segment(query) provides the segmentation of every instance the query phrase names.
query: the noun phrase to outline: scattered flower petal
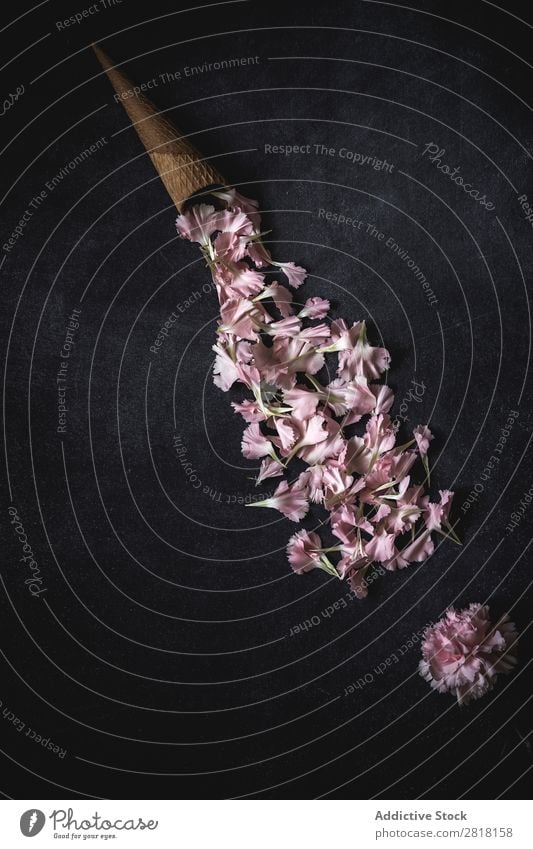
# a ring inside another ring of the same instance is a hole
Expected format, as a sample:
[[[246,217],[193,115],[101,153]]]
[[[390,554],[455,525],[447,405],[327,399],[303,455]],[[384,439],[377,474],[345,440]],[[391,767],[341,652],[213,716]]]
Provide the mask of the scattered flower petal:
[[[261,432],[260,427],[258,423],[251,423],[245,430],[243,434],[242,447],[242,453],[246,459],[258,459],[272,454],[273,448],[271,441]]]
[[[368,588],[367,572],[373,561],[392,571],[426,559],[434,552],[433,531],[458,541],[449,519],[453,493],[441,489],[439,503],[432,502],[425,489],[429,484],[428,452],[433,435],[426,425],[416,426],[411,443],[396,445],[397,431],[389,415],[395,397],[389,386],[376,382],[391,363],[388,350],[369,344],[365,320],[348,325],[343,319],[323,322],[331,308],[329,300],[314,295],[295,308],[292,291],[272,278],[273,268],[283,273],[294,290],[303,284],[308,272],[293,262],[276,262],[263,244],[258,203],[231,188],[213,191],[220,208],[200,203],[177,217],[177,229],[182,237],[198,243],[211,273],[220,304],[220,319],[215,346],[214,383],[225,392],[240,383],[254,396],[231,404],[247,424],[242,437],[242,452],[247,460],[262,460],[255,484],[283,475],[293,458],[307,465],[291,485],[283,478],[271,497],[245,506],[275,508],[294,523],[303,520],[312,501],[329,513],[329,527],[338,544],[324,550],[317,533],[301,531],[291,537],[287,551],[292,568],[299,574],[315,567],[346,580],[355,596],[365,598]],[[330,355],[337,355],[337,376],[323,386],[317,374],[330,369]],[[417,462],[425,473],[424,485],[413,483]],[[330,561],[326,552],[340,552],[336,565]],[[361,422],[356,433],[345,430]]]
[[[267,479],[279,476],[283,474],[285,467],[280,462],[269,457],[265,457],[261,462],[260,471],[256,479],[256,485],[258,485]]]
[[[330,302],[326,299],[318,297],[312,297],[307,300],[298,314],[300,318],[321,319],[326,316],[330,309]]]
[[[301,574],[309,571],[317,566],[320,562],[320,556],[321,540],[317,533],[300,530],[291,537],[287,546],[287,553],[289,562],[296,573]]]

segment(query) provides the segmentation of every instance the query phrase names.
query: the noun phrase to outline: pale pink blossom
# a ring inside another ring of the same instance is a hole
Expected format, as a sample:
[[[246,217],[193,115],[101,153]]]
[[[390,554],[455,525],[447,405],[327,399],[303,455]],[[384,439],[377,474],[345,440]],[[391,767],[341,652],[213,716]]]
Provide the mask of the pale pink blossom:
[[[342,437],[338,423],[327,416],[319,413],[304,421],[294,420],[299,429],[296,446],[291,451],[311,465],[323,462],[330,457],[338,455],[344,446],[344,441]]]
[[[309,499],[315,503],[320,503],[324,500],[323,483],[323,478],[326,466],[322,464],[317,464],[313,465],[310,465],[301,475],[307,489]]]
[[[425,489],[430,485],[427,454],[433,436],[426,425],[416,426],[411,442],[399,446],[389,413],[395,398],[390,388],[377,380],[389,366],[389,351],[369,344],[365,321],[357,321],[350,326],[342,319],[321,323],[330,310],[330,301],[315,295],[295,309],[292,292],[272,278],[273,267],[286,275],[289,286],[297,289],[304,282],[306,270],[292,262],[276,263],[263,243],[258,203],[229,188],[212,192],[224,207],[217,210],[209,204],[195,205],[176,220],[182,238],[199,242],[207,266],[209,266],[220,304],[220,321],[215,345],[214,383],[224,391],[231,389],[235,383],[243,385],[253,396],[232,404],[247,424],[242,439],[242,452],[248,460],[261,460],[257,483],[291,472],[293,457],[303,470],[291,485],[283,478],[271,497],[245,506],[274,508],[296,523],[306,515],[311,501],[329,513],[330,529],[341,543],[322,550],[318,537],[303,531],[291,539],[290,554],[297,571],[307,571],[309,562],[335,576],[345,578],[356,596],[365,597],[372,576],[366,577],[372,563],[382,563],[389,571],[423,561],[433,553],[432,532],[458,540],[448,520],[453,493],[441,489],[439,503],[432,502]],[[332,366],[330,355],[337,355],[337,378],[322,377]],[[426,473],[423,485],[410,482],[416,480],[417,466],[420,462]],[[337,565],[331,563],[325,552],[341,550]],[[330,382],[322,386],[317,376]]]
[[[291,426],[290,420],[282,418],[275,418],[275,426],[279,439],[279,443],[284,453],[288,453],[293,446],[296,440],[296,434],[297,432],[294,426]]]
[[[246,197],[242,195],[234,188],[213,191],[214,195],[226,203],[230,211],[243,211],[253,223],[257,229],[260,225],[260,217],[257,211],[259,205],[257,201]]]
[[[301,521],[307,513],[309,508],[309,503],[306,495],[306,490],[298,485],[298,481],[290,487],[287,481],[283,480],[276,489],[273,496],[263,501],[250,503],[245,506],[250,507],[268,507],[279,510],[280,512],[292,521],[297,522]]]
[[[312,325],[301,330],[298,335],[298,340],[303,340],[311,342],[316,346],[323,345],[330,335],[330,328],[324,323],[317,325]]]
[[[453,493],[447,490],[439,490],[440,499],[439,503],[428,502],[425,508],[424,514],[427,529],[431,531],[436,529],[440,530],[443,524],[447,524],[450,511],[453,499]]]
[[[353,379],[357,375],[361,375],[371,379],[375,379],[390,366],[390,355],[386,349],[370,346],[367,339],[365,322],[358,322],[348,329],[344,321],[332,322],[332,343],[326,350],[339,352],[338,375],[345,380]]]
[[[286,368],[286,373],[290,375],[295,375],[301,372],[305,372],[311,375],[315,374],[321,369],[324,364],[324,358],[323,354],[319,353],[313,343],[285,337],[274,339],[273,351],[279,363]]]
[[[240,209],[235,211],[228,210],[218,211],[215,216],[216,229],[224,233],[231,233],[240,236],[248,236],[252,235],[254,230],[252,222],[248,216]]]
[[[364,516],[359,516],[358,512],[353,504],[342,504],[331,513],[331,525],[332,533],[347,545],[353,542],[355,530],[358,528],[363,530],[372,535],[374,530],[368,519]]]
[[[370,452],[376,456],[390,450],[395,446],[396,440],[396,434],[391,424],[390,417],[386,414],[379,414],[381,415],[371,417],[367,424],[365,434],[363,438],[365,445]]]
[[[337,565],[338,572],[342,578],[348,578],[354,571],[359,570],[371,564],[365,550],[365,546],[359,533],[355,538],[353,542],[341,545],[342,557]]]
[[[293,288],[298,288],[304,281],[307,275],[307,273],[305,269],[297,265],[293,262],[288,262],[284,263],[273,263],[281,269],[286,276],[289,283]]]
[[[270,336],[277,337],[297,337],[300,331],[301,321],[296,315],[291,315],[278,321],[274,321],[270,323],[266,331]]]
[[[235,263],[243,259],[247,252],[247,237],[238,235],[232,232],[222,232],[217,235],[213,242],[213,249],[216,256],[216,260]]]
[[[416,451],[410,450],[405,450],[407,451],[395,453],[391,452],[386,455],[386,459],[390,461],[390,476],[396,480],[401,479],[407,475],[418,458]]]
[[[260,372],[264,381],[270,385],[280,389],[290,389],[295,385],[297,377],[297,373],[291,370],[290,364],[284,355],[284,342],[290,342],[289,339],[280,339],[279,337],[274,339],[274,344],[270,347],[265,345],[261,339],[254,345],[254,364]]]
[[[292,408],[292,416],[297,419],[302,420],[308,419],[314,415],[320,399],[317,393],[301,386],[297,385],[283,392],[283,400],[284,404]]]
[[[330,302],[326,299],[318,297],[313,297],[308,299],[298,314],[300,318],[321,319],[326,316],[330,309]]]
[[[363,438],[355,436],[348,440],[347,447],[346,458],[345,460],[347,469],[352,472],[362,475],[366,474],[370,469],[373,459],[372,452],[367,447]]]
[[[236,413],[240,413],[246,422],[251,423],[264,421],[266,419],[266,415],[257,402],[246,398],[242,403],[232,402],[232,406]]]
[[[262,268],[272,263],[272,258],[270,253],[260,241],[252,241],[248,243],[248,255],[252,261],[253,261],[257,268]]]
[[[242,445],[242,453],[246,459],[258,459],[268,455],[272,455],[274,450],[271,441],[261,432],[259,423],[251,423],[245,430],[243,434]]]
[[[233,297],[224,302],[220,310],[222,322],[218,329],[223,332],[233,334],[241,339],[246,339],[255,341],[257,337],[258,325],[263,320],[263,314],[256,304],[244,298],[237,297]]]
[[[376,415],[383,413],[388,413],[390,410],[394,401],[394,394],[388,385],[376,384],[370,384],[369,388],[376,398],[374,411]]]
[[[344,319],[338,319],[331,322],[331,342],[328,348],[331,352],[336,351],[350,350],[355,346],[364,326],[363,322],[359,321],[353,324],[351,328],[348,327]]]
[[[324,415],[317,414],[305,420],[300,420],[294,419],[293,423],[296,434],[296,446],[295,453],[306,446],[315,446],[319,443],[327,439],[328,436],[327,421]]]
[[[226,350],[219,346],[212,346],[216,353],[215,363],[213,368],[215,385],[224,391],[228,391],[233,384],[238,380],[239,376],[237,368],[234,362],[229,355]]]
[[[245,384],[250,389],[251,389],[257,399],[260,394],[261,375],[258,369],[247,360],[237,359],[236,366],[239,381]],[[237,345],[237,357],[239,353],[239,348]],[[241,343],[245,345],[250,343]]]
[[[430,430],[427,426],[419,425],[412,431],[417,444],[419,453],[421,457],[425,457],[429,449],[430,442],[434,437]]]
[[[309,571],[320,564],[320,558],[321,540],[317,533],[302,530],[295,533],[289,540],[287,547],[287,553],[289,562],[296,573],[301,574]]]
[[[224,391],[228,391],[231,386],[237,381],[242,379],[242,371],[250,357],[249,343],[245,342],[234,343],[225,335],[220,333],[218,342],[212,347],[216,354],[215,363],[213,368],[214,374],[214,381],[217,386]]]
[[[323,400],[333,411],[338,416],[345,415],[344,426],[355,423],[374,409],[376,401],[375,397],[367,383],[366,378],[357,377],[353,380],[346,382],[339,378],[332,381],[323,391]]]
[[[256,486],[263,482],[266,479],[277,477],[283,474],[285,468],[279,461],[269,457],[265,457],[261,462],[259,474],[256,479]]]
[[[381,562],[385,562],[391,559],[394,554],[394,543],[396,535],[388,532],[383,530],[377,530],[372,538],[365,546],[365,553],[370,560]]]
[[[292,293],[278,282],[275,281],[264,288],[261,297],[270,297],[274,301],[275,305],[285,319],[292,314],[292,304],[293,298]]]
[[[298,456],[310,464],[323,463],[332,459],[339,459],[346,446],[346,442],[343,436],[340,428],[336,422],[327,425],[328,434],[325,440],[315,444],[306,446],[298,452]]]
[[[190,241],[199,243],[204,245],[208,243],[211,235],[218,229],[214,205],[200,204],[194,206],[190,209],[177,217],[176,221],[176,225],[179,235]]]
[[[389,367],[390,361],[390,357],[386,349],[373,347],[366,343],[358,342],[356,346],[351,350],[345,351],[341,351],[339,355],[339,362],[338,373],[341,378],[348,380],[353,378],[358,375],[362,375],[370,379],[375,379],[379,377],[381,373]]]
[[[346,472],[344,468],[338,466],[333,463],[325,464],[325,469],[323,479],[324,504],[326,508],[331,511],[338,504],[349,497],[350,493],[350,489],[354,481],[353,477]]]
[[[420,517],[421,513],[421,508],[414,504],[407,504],[394,507],[387,505],[381,505],[380,510],[380,519],[383,519],[383,527],[387,530],[394,533],[395,536],[408,531],[414,526]]]
[[[493,688],[499,673],[507,674],[512,671],[516,663],[517,630],[506,614],[495,624],[491,624],[489,606],[474,603],[459,611],[452,607],[448,609],[444,617],[425,631],[422,646],[422,659],[419,665],[420,674],[440,693],[449,692],[456,697],[459,704],[464,705],[479,698]]]
[[[434,544],[429,531],[423,531],[408,545],[402,549],[400,553],[403,560],[408,563],[415,562],[423,562],[434,552]]]
[[[265,282],[265,275],[254,269],[250,268],[242,262],[238,262],[233,267],[229,269],[230,273],[229,284],[232,294],[236,293],[245,298],[255,295],[262,290]]]
[[[389,465],[387,461],[388,457],[383,457],[374,462],[366,473],[362,478],[364,484],[359,493],[359,500],[365,504],[372,505],[380,505],[383,499],[397,499],[397,494],[394,488],[397,482],[390,477]]]

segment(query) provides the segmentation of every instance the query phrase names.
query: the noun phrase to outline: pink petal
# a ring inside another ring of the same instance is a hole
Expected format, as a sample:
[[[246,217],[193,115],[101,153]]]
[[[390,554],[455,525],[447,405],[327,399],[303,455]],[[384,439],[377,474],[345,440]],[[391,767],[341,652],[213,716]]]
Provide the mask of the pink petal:
[[[272,443],[264,435],[261,431],[258,423],[252,423],[246,428],[244,432],[241,446],[243,455],[247,459],[258,459],[272,452]]]
[[[251,423],[260,422],[265,420],[265,415],[256,402],[249,399],[247,399],[241,403],[232,402],[232,406],[236,413],[240,413],[247,423]]]
[[[394,401],[394,394],[391,389],[391,388],[386,385],[380,384],[372,384],[368,387],[376,399],[374,414],[388,413],[390,410]]]
[[[282,285],[276,282],[273,282],[264,290],[269,292],[269,296],[273,299],[276,306],[284,318],[292,315],[292,308],[291,306],[293,299],[292,293]]]
[[[255,240],[248,243],[247,250],[248,255],[257,267],[261,268],[271,263],[272,258],[269,252],[260,241]]]
[[[393,557],[394,551],[394,543],[396,535],[392,533],[378,532],[374,536],[365,546],[365,551],[368,558],[379,562],[384,562],[389,560]]]
[[[320,559],[320,555],[321,541],[317,533],[301,530],[291,537],[287,546],[287,551],[288,559],[293,569],[298,575],[309,571],[315,567]]]
[[[286,419],[276,417],[275,421],[275,425],[280,441],[281,446],[285,451],[289,451],[295,443],[296,437],[295,430]]]
[[[263,482],[264,480],[282,475],[284,471],[284,467],[282,464],[270,457],[266,457],[262,460],[259,473],[256,479],[256,486]]]
[[[286,263],[279,263],[280,267],[287,277],[290,286],[297,288],[303,283],[307,275],[306,269],[296,265],[294,262],[288,262]]]
[[[417,443],[419,452],[421,457],[426,456],[429,449],[429,443],[434,437],[428,427],[424,425],[418,425],[413,431],[413,435]]]
[[[425,531],[418,536],[415,540],[401,551],[401,554],[404,559],[409,562],[421,562],[427,559],[434,551],[434,544],[428,531]]]
[[[303,308],[298,314],[300,318],[321,319],[326,316],[330,309],[330,302],[326,299],[319,297],[312,297],[306,301]]]
[[[204,244],[208,242],[210,237],[217,229],[216,215],[214,205],[199,204],[194,206],[189,210],[177,217],[176,221],[176,225],[178,232],[182,237],[194,242]]]

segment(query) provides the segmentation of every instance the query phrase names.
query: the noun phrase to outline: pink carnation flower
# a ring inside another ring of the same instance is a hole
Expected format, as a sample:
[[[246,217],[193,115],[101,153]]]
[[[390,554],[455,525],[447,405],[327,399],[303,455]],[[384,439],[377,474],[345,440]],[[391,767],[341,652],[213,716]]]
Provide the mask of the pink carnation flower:
[[[288,559],[294,571],[298,574],[309,571],[320,563],[320,556],[321,540],[317,533],[301,530],[291,537],[287,546],[287,551]]]
[[[395,534],[380,530],[373,537],[366,545],[365,550],[367,557],[371,560],[381,562],[385,562],[391,559],[394,554],[394,546]]]
[[[245,399],[242,403],[232,402],[232,407],[236,413],[240,413],[247,423],[252,423],[264,421],[266,417],[256,401]]]
[[[440,621],[426,630],[422,646],[422,659],[419,665],[420,674],[440,693],[451,692],[461,705],[481,697],[493,687],[496,682],[498,673],[509,673],[517,662],[514,655],[517,633],[514,623],[505,614],[494,627],[489,619],[489,607],[474,602],[466,609],[459,611],[451,607]]]
[[[270,297],[274,302],[276,307],[280,312],[283,318],[286,318],[292,314],[292,308],[291,306],[293,299],[292,293],[278,282],[274,281],[263,290],[261,297]]]
[[[318,394],[299,385],[297,385],[292,388],[284,391],[283,396],[284,403],[292,408],[292,414],[293,418],[303,421],[310,418],[315,414],[317,406],[320,400]]]
[[[248,244],[248,255],[252,261],[253,261],[257,268],[261,268],[272,263],[272,258],[269,252],[260,241],[253,241]]]
[[[216,229],[224,233],[231,233],[239,236],[252,235],[253,231],[253,224],[250,218],[241,210],[237,210],[233,212],[228,210],[216,213]]]
[[[279,484],[274,493],[273,496],[263,501],[250,503],[245,506],[250,507],[267,507],[276,509],[292,521],[297,522],[301,521],[307,513],[309,508],[309,503],[306,496],[306,490],[299,486],[297,482],[291,486],[284,480]]]
[[[375,414],[388,413],[391,408],[394,401],[394,394],[389,386],[378,384],[371,384],[369,387],[370,391],[374,394],[376,400],[374,410]]]
[[[200,204],[194,206],[188,211],[178,216],[176,220],[176,226],[180,236],[193,242],[197,242],[204,245],[208,243],[210,237],[217,229],[216,215],[214,206],[205,204]]]
[[[256,486],[263,482],[265,479],[279,476],[283,474],[284,467],[280,462],[269,457],[266,457],[262,460],[259,473],[256,479]]]
[[[228,283],[228,288],[232,295],[236,293],[244,297],[249,297],[261,291],[264,283],[264,275],[256,270],[251,269],[242,263],[239,263],[229,269],[229,275],[227,267],[225,270]]]
[[[284,263],[273,263],[280,268],[286,276],[290,285],[294,288],[298,288],[305,280],[307,273],[305,269],[297,265],[293,262],[288,262]]]
[[[332,343],[322,350],[339,352],[339,360],[338,375],[345,380],[353,379],[356,375],[361,375],[371,379],[375,379],[390,366],[390,354],[386,349],[369,346],[366,335],[366,325],[364,321],[357,322],[349,329],[343,319],[333,322],[331,331]]]
[[[425,457],[429,449],[429,443],[434,437],[430,430],[427,426],[419,425],[412,432],[417,443],[419,452],[421,457]]]
[[[224,232],[218,234],[213,243],[214,251],[218,259],[222,259],[226,262],[239,262],[246,254],[246,247],[247,241],[246,237],[242,237],[232,232]]]
[[[438,503],[427,502],[425,513],[426,525],[429,531],[436,529],[440,530],[442,525],[447,523],[450,510],[453,498],[453,493],[447,490],[439,490],[440,502]]]
[[[313,297],[308,299],[298,314],[300,318],[307,317],[311,319],[321,319],[326,316],[330,308],[330,302],[326,299],[318,297]]]
[[[257,483],[289,473],[293,459],[304,468],[292,485],[284,478],[270,498],[246,506],[275,508],[292,521],[300,522],[313,502],[329,513],[329,527],[339,543],[322,550],[317,536],[303,531],[291,538],[288,555],[295,572],[307,571],[310,561],[333,576],[345,578],[356,595],[363,598],[372,579],[365,576],[375,562],[392,571],[429,558],[434,550],[433,532],[459,543],[449,519],[453,493],[441,489],[439,502],[432,502],[425,489],[430,483],[428,452],[433,435],[426,425],[415,427],[412,441],[397,446],[397,429],[388,415],[395,397],[389,386],[376,382],[389,366],[389,351],[369,344],[365,320],[349,324],[342,319],[324,322],[331,306],[329,300],[316,295],[302,302],[292,294],[306,279],[306,270],[293,262],[276,262],[263,244],[258,203],[229,188],[214,191],[219,209],[206,203],[193,206],[176,219],[181,237],[198,242],[218,295],[220,312],[213,372],[215,385],[228,392],[236,383],[249,389],[249,397],[231,404],[246,422],[241,449],[247,459],[261,461]],[[413,465],[418,461],[425,472],[424,484],[413,485]],[[284,273],[288,285],[272,280],[271,274]],[[345,430],[368,416],[355,433]],[[326,557],[332,550],[339,554],[336,565]],[[336,376],[330,371],[336,354]],[[324,368],[320,383],[316,376]]]
[[[272,322],[265,331],[269,336],[285,338],[298,337],[301,325],[300,319],[294,315],[289,316],[281,319],[281,320]]]
[[[216,191],[212,194],[227,203],[229,209],[234,212],[243,211],[257,228],[260,224],[260,217],[257,211],[258,207],[258,203],[255,199],[251,199],[243,196],[234,188],[227,189]]]
[[[259,459],[268,455],[273,455],[273,447],[271,441],[265,437],[261,431],[258,423],[250,423],[243,433],[242,446],[242,453],[246,459]]]

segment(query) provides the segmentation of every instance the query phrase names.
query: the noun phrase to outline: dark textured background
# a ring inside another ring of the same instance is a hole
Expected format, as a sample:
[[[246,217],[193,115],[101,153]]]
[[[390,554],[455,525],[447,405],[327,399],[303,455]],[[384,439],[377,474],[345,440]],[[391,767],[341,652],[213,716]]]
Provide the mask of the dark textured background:
[[[510,517],[533,482],[526,449],[531,427],[527,372],[530,330],[528,293],[533,263],[532,227],[524,220],[516,195],[532,193],[531,26],[525,4],[417,2],[416,8],[368,0],[327,4],[234,2],[184,12],[159,0],[137,8],[127,0],[60,32],[54,22],[91,5],[46,3],[2,31],[3,93],[25,84],[25,95],[2,117],[2,244],[45,182],[102,135],[108,142],[49,193],[10,254],[1,251],[2,328],[7,352],[5,440],[10,485],[3,490],[1,600],[2,793],[17,798],[283,797],[394,798],[521,797],[531,765],[530,515],[509,535]],[[322,612],[345,594],[345,587],[322,573],[296,578],[289,571],[283,549],[294,526],[271,511],[251,511],[227,501],[253,492],[252,465],[240,456],[241,425],[223,394],[212,385],[210,372],[217,307],[214,294],[205,294],[182,314],[156,357],[148,350],[168,314],[209,280],[195,247],[176,239],[173,206],[88,46],[96,39],[137,83],[181,70],[182,79],[153,88],[151,97],[231,181],[259,200],[275,255],[304,265],[311,274],[301,294],[330,296],[336,316],[368,320],[373,340],[382,336],[393,357],[389,380],[400,402],[414,379],[425,384],[423,399],[407,408],[410,426],[428,420],[434,432],[432,488],[454,488],[462,549],[443,541],[429,561],[375,582],[365,602],[352,601],[329,617]],[[519,671],[483,700],[459,710],[451,697],[435,695],[418,675],[419,646],[399,654],[399,648],[451,605],[486,600],[496,616],[510,609],[522,633]],[[404,262],[369,234],[319,219],[320,208],[360,218],[395,239],[423,269],[439,301],[432,307]],[[359,166],[338,157],[264,155],[264,144],[309,144],[348,148],[395,164],[392,173]],[[69,367],[67,434],[58,435],[55,381],[68,315],[83,310]],[[430,141],[495,203],[495,211],[484,210],[420,155]],[[32,599],[7,511],[11,500],[20,513],[47,591]],[[461,505],[483,474],[511,410],[520,412],[496,469],[473,507],[463,515]],[[244,55],[260,57],[256,65],[183,77],[184,67]],[[189,485],[173,448],[176,433],[208,494]],[[62,759],[25,736],[28,726],[68,751]],[[321,624],[291,637],[291,629],[315,615]],[[4,11],[5,25],[25,10]],[[345,696],[345,688],[361,679],[365,685]],[[18,732],[12,714],[27,725]]]

